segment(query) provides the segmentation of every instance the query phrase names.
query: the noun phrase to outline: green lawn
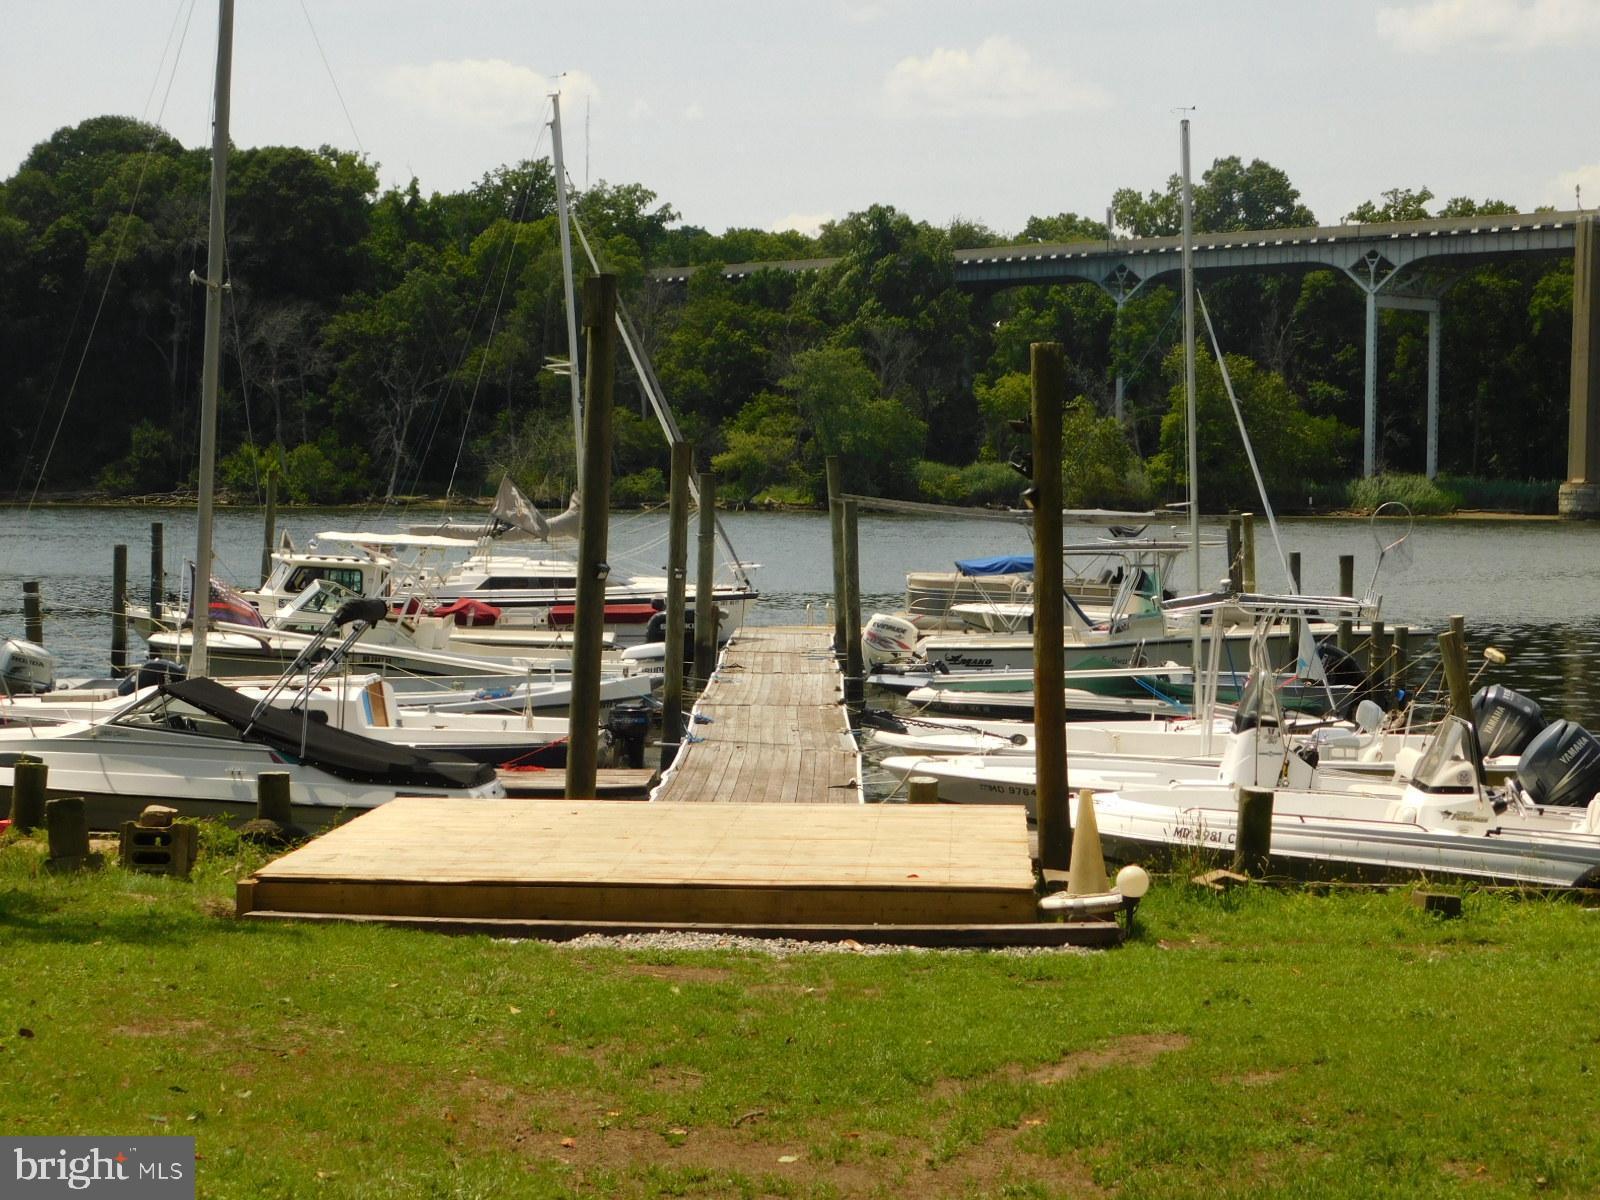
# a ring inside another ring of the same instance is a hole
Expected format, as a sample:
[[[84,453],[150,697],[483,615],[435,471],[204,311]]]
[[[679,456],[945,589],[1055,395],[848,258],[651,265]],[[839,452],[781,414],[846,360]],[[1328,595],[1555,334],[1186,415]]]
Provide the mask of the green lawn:
[[[1117,951],[1016,956],[993,953],[814,954],[785,959],[735,952],[625,953],[369,928],[235,923],[229,881],[251,861],[230,837],[208,830],[202,869],[191,884],[109,870],[76,878],[43,873],[37,840],[0,845],[0,1126],[12,1133],[194,1133],[202,1197],[813,1196],[1591,1196],[1599,1193],[1600,913],[1568,903],[1469,893],[1463,920],[1444,921],[1413,908],[1404,894],[1211,893],[1160,882],[1140,911],[1139,937]]]

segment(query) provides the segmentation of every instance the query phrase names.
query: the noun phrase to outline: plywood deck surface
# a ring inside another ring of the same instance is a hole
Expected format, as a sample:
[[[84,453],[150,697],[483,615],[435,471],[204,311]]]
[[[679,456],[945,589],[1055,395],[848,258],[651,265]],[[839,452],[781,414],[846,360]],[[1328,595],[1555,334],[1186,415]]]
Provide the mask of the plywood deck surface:
[[[700,740],[684,745],[654,798],[660,801],[712,803],[856,804],[861,801],[859,752],[851,736],[842,700],[842,681],[830,646],[832,627],[743,627],[723,650],[719,664],[693,711],[710,720],[689,723],[687,731]]]
[[[934,924],[1029,921],[1035,909],[1025,818],[1020,807],[652,804],[620,805],[603,801],[476,800],[402,796],[262,868],[241,895],[241,909],[429,917],[809,923],[841,922]]]

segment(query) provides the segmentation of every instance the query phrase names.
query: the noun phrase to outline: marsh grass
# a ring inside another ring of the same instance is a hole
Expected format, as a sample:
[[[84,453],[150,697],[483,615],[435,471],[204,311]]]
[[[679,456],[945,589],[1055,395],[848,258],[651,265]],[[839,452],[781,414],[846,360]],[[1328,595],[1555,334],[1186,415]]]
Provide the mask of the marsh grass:
[[[1160,881],[1140,911],[1137,938],[1117,951],[1020,956],[991,953],[826,954],[779,958],[740,952],[621,952],[349,926],[259,925],[227,918],[233,874],[254,864],[252,849],[211,830],[193,883],[129,874],[112,865],[78,877],[45,873],[38,839],[0,843],[0,1122],[13,1133],[193,1133],[198,1139],[203,1197],[826,1196],[1586,1196],[1600,1192],[1600,1130],[1593,1099],[1600,1044],[1594,1001],[1600,970],[1599,914],[1569,903],[1469,892],[1463,919],[1445,922],[1412,906],[1403,892],[1208,891],[1178,880]]]

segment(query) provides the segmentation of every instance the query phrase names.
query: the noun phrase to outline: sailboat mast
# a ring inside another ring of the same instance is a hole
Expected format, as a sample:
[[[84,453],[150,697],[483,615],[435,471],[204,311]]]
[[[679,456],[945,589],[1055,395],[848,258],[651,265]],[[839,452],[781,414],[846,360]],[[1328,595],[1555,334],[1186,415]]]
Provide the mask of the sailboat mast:
[[[578,489],[582,487],[583,440],[581,391],[570,223],[559,106],[559,93],[551,93],[552,111],[552,149],[565,299],[565,306],[570,369],[569,378]]]
[[[232,39],[234,12],[233,0],[220,0],[214,102],[213,160],[211,180],[201,398],[197,536],[195,579],[191,597],[193,612],[190,675],[206,675],[213,534],[214,483],[219,380],[222,295],[225,252],[225,197],[228,161]]]
[[[1183,319],[1187,440],[1187,465],[1189,528],[1193,565],[1193,594],[1200,595],[1203,590],[1199,520],[1197,410],[1193,258],[1192,199],[1190,167],[1190,121],[1185,117],[1180,124],[1181,177],[1182,183],[1182,251]],[[1200,668],[1201,622],[1198,611],[1195,615],[1192,664],[1197,673]]]

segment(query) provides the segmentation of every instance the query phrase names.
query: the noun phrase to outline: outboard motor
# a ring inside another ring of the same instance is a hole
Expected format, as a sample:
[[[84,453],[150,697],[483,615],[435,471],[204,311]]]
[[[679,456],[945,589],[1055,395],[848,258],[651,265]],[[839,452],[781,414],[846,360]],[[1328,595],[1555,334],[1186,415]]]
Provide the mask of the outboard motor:
[[[1471,703],[1473,721],[1478,733],[1482,754],[1486,757],[1522,754],[1546,723],[1540,705],[1536,701],[1502,685],[1494,684],[1480,689],[1473,697]]]
[[[1584,807],[1600,792],[1600,740],[1579,725],[1565,720],[1556,720],[1536,736],[1522,753],[1517,769],[1518,782],[1534,803],[1540,805]]]
[[[919,631],[911,621],[898,616],[874,612],[862,630],[862,646],[865,663],[869,668],[910,657],[916,647]]]
[[[651,707],[643,702],[612,705],[605,727],[621,750],[622,756],[628,767],[641,768],[644,764],[644,754],[651,721]]]

